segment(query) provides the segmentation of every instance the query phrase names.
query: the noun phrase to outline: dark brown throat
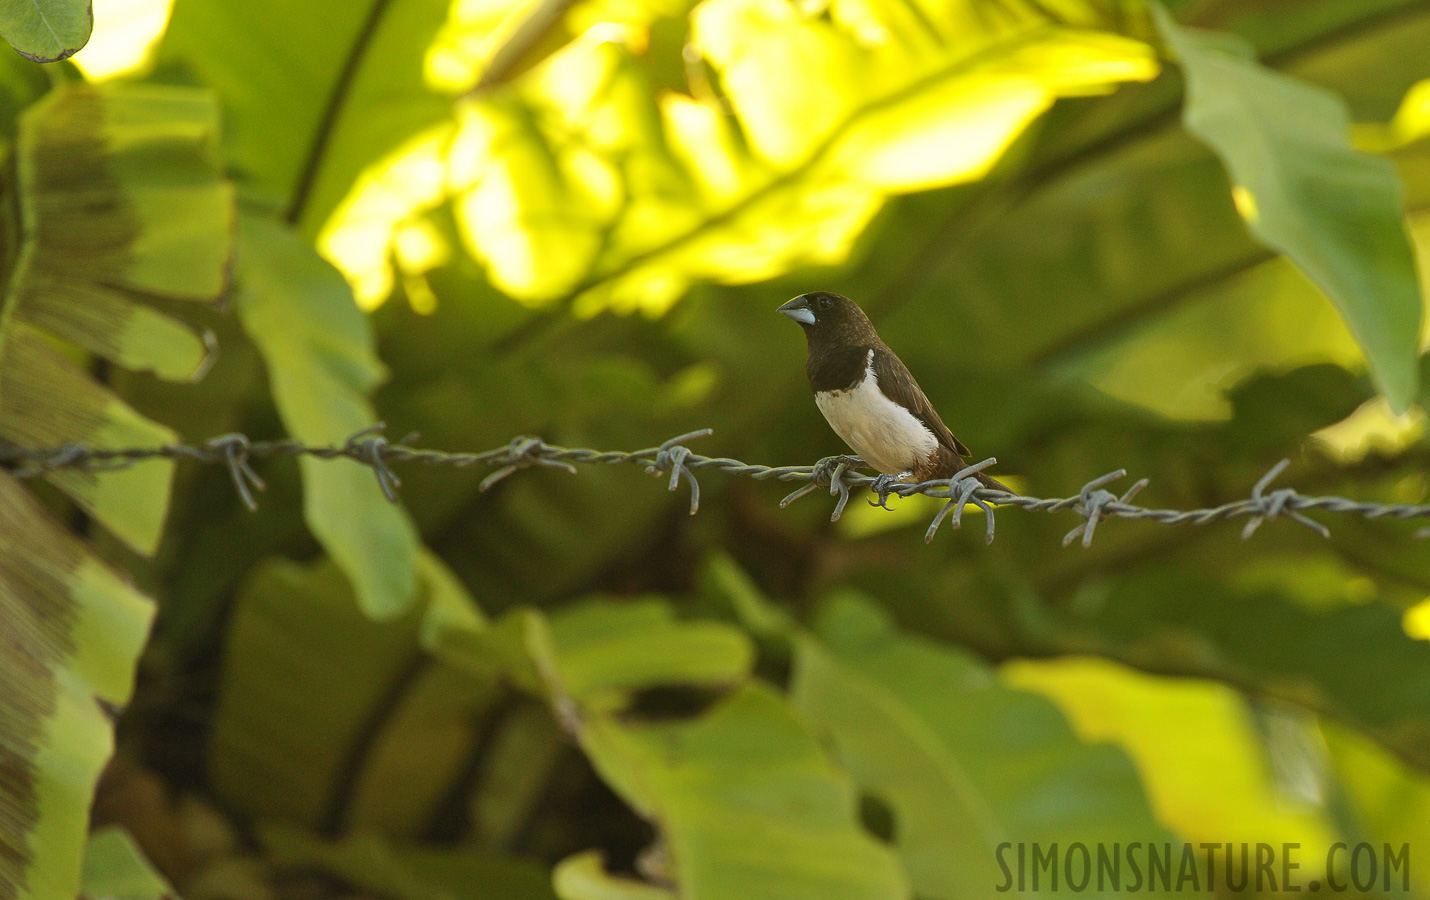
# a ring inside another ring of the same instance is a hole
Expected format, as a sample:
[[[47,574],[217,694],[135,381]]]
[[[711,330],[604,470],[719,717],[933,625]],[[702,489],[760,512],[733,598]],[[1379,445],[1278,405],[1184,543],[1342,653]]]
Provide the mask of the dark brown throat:
[[[862,381],[868,365],[868,350],[875,348],[886,349],[866,315],[856,306],[847,302],[842,317],[836,321],[821,320],[817,325],[805,329],[808,342],[807,370],[812,385],[816,391],[848,389]]]
[[[868,363],[868,353],[870,346],[866,344],[854,344],[832,345],[811,339],[806,367],[811,386],[815,392],[846,390],[854,387],[864,379]]]

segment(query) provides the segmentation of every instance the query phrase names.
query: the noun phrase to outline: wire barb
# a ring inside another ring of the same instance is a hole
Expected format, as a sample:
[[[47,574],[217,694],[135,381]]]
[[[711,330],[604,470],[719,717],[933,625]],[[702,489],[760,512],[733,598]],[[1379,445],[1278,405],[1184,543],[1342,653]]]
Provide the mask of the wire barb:
[[[515,472],[534,466],[542,466],[564,470],[574,475],[578,472],[572,463],[547,458],[541,454],[552,449],[538,438],[527,436],[518,436],[509,443],[504,456],[499,461],[501,468],[484,478],[479,485],[479,492],[485,492],[496,484]]]
[[[216,454],[227,467],[234,487],[241,501],[250,512],[257,512],[258,505],[251,490],[266,491],[266,484],[257,474],[250,465],[251,443],[247,436],[239,433],[232,433],[214,438],[202,445],[202,449],[211,454]]]
[[[257,508],[254,492],[266,489],[252,465],[255,461],[279,457],[348,458],[372,469],[384,497],[396,503],[401,482],[390,465],[400,463],[458,467],[482,466],[495,468],[478,486],[483,492],[515,472],[536,466],[576,473],[576,464],[639,464],[651,475],[669,475],[668,489],[674,492],[683,478],[690,489],[690,513],[699,510],[700,488],[694,471],[711,468],[734,476],[803,483],[780,501],[781,509],[823,487],[836,499],[830,521],[839,521],[854,489],[876,486],[877,478],[857,471],[869,467],[857,456],[830,456],[811,466],[768,466],[692,453],[685,443],[711,434],[709,428],[680,435],[655,447],[634,451],[603,451],[553,446],[535,437],[515,437],[504,447],[478,453],[415,449],[416,433],[394,444],[385,439],[381,422],[352,434],[342,445],[312,446],[294,440],[252,441],[243,434],[224,434],[198,445],[170,444],[152,447],[107,448],[70,444],[39,450],[0,443],[0,469],[20,478],[41,477],[59,468],[102,473],[149,460],[187,460],[226,467],[241,502],[249,509]],[[997,460],[991,458],[966,467],[952,478],[888,484],[887,493],[903,497],[922,493],[945,501],[923,535],[928,544],[946,519],[957,529],[969,503],[978,506],[987,516],[985,543],[994,540],[994,506],[1013,506],[1029,512],[1074,512],[1083,520],[1064,537],[1064,547],[1079,539],[1088,548],[1100,523],[1111,517],[1145,520],[1167,525],[1202,524],[1249,516],[1241,534],[1249,539],[1267,519],[1290,518],[1328,538],[1328,528],[1303,514],[1309,510],[1358,515],[1367,519],[1430,519],[1430,505],[1373,503],[1332,496],[1305,496],[1291,488],[1267,490],[1290,463],[1283,459],[1255,484],[1249,498],[1195,510],[1153,509],[1132,505],[1132,500],[1149,482],[1141,478],[1119,497],[1105,487],[1128,473],[1121,469],[1086,483],[1075,497],[1038,499],[984,486],[977,477]],[[1421,528],[1413,536],[1430,539],[1430,528]]]
[[[826,467],[822,473],[827,480],[830,495],[838,498],[830,518],[831,523],[836,522],[841,518],[850,498],[851,485],[845,481],[845,477],[855,466],[864,464],[858,457],[841,456],[828,458],[819,462]]]
[[[646,467],[647,474],[662,475],[668,472],[670,476],[668,490],[672,492],[676,491],[682,476],[691,487],[690,515],[695,515],[699,510],[700,490],[699,483],[686,464],[686,460],[692,455],[690,450],[682,445],[684,441],[710,436],[714,430],[707,428],[678,436],[661,444],[653,462]]]
[[[1265,490],[1290,464],[1290,459],[1282,459],[1254,485],[1249,503],[1256,513],[1242,530],[1242,540],[1249,539],[1266,519],[1287,516],[1318,533],[1327,540],[1332,536],[1328,527],[1295,511],[1293,504],[1301,497],[1293,488],[1284,488],[1274,491],[1269,495],[1263,495]]]
[[[390,444],[382,433],[386,426],[384,422],[379,422],[350,436],[344,445],[345,455],[371,468],[385,498],[392,503],[398,503],[397,489],[401,487],[401,481],[388,464],[386,459]]]
[[[959,471],[953,478],[946,480],[948,500],[934,518],[925,533],[924,543],[931,543],[944,518],[952,511],[951,527],[957,529],[961,527],[961,518],[967,504],[971,502],[984,511],[986,518],[985,545],[991,544],[994,538],[995,522],[993,507],[989,503],[975,495],[982,488],[977,474],[995,464],[997,460],[991,457]]]
[[[1132,498],[1150,483],[1147,479],[1140,480],[1132,485],[1125,494],[1120,497],[1104,489],[1106,485],[1127,475],[1126,469],[1120,469],[1095,479],[1083,486],[1072,509],[1084,518],[1084,522],[1075,527],[1063,537],[1062,546],[1067,547],[1081,534],[1083,548],[1090,548],[1097,525],[1113,514],[1117,514],[1120,510],[1108,508],[1127,506]]]

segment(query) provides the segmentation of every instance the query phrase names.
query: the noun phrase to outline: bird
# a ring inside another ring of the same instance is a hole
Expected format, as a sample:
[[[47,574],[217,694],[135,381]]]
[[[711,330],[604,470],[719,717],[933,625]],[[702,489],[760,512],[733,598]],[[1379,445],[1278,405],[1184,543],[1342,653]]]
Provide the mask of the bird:
[[[904,363],[878,336],[869,318],[854,301],[838,293],[815,291],[799,295],[777,309],[802,327],[808,342],[806,369],[818,408],[832,429],[864,462],[880,473],[872,486],[879,500],[874,505],[887,508],[886,499],[897,482],[951,478],[966,467],[970,451],[950,432]],[[1015,493],[999,481],[980,472],[975,476],[987,488]]]

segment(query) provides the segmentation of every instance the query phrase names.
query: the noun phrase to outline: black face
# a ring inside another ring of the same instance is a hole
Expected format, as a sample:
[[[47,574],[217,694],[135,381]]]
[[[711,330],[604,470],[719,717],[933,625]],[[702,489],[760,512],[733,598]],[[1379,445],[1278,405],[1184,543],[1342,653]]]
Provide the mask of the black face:
[[[869,327],[867,318],[855,303],[842,295],[821,291],[816,291],[799,296],[780,307],[778,311],[800,324],[808,332],[830,334],[849,331],[857,331]]]

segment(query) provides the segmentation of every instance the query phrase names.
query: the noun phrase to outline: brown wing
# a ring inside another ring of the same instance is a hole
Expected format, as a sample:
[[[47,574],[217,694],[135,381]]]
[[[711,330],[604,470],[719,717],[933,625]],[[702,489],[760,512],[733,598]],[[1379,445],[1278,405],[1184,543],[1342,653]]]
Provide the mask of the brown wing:
[[[929,429],[940,443],[961,457],[968,458],[972,453],[954,436],[943,422],[907,368],[893,352],[885,346],[875,348],[872,364],[879,388],[889,399],[907,409]]]

